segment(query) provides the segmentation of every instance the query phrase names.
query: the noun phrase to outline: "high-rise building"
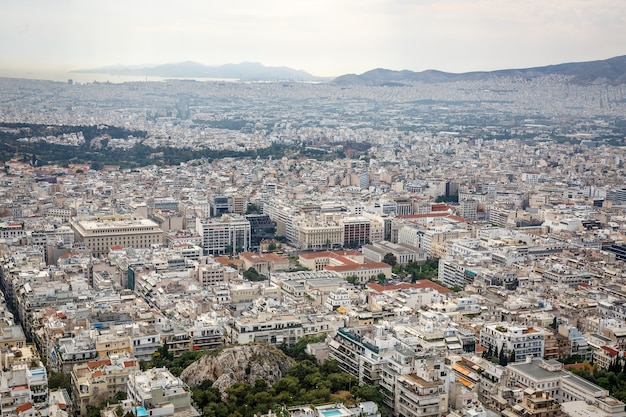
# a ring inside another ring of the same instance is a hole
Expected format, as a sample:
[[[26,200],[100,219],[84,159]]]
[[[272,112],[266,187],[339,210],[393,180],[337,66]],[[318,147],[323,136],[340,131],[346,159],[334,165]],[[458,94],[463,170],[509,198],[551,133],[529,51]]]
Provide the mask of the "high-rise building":
[[[360,216],[355,216],[353,217],[346,217],[341,220],[344,228],[344,246],[349,247],[353,247],[353,245],[361,246],[362,245],[370,242],[370,219]]]
[[[230,254],[243,251],[248,251],[251,246],[251,230],[250,221],[239,215],[232,214],[230,215],[224,215],[219,218],[196,219],[196,232],[202,236],[204,255]]]

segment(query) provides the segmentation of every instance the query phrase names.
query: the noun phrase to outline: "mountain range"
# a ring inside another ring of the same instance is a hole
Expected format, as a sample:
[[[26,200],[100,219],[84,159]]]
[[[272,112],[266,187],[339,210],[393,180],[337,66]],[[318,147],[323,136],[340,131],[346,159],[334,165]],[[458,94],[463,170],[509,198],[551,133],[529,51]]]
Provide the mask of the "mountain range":
[[[418,81],[426,83],[432,83],[458,81],[484,80],[496,77],[511,77],[532,78],[554,74],[558,74],[572,77],[570,82],[578,84],[587,84],[601,80],[614,84],[626,84],[626,56],[619,56],[610,59],[584,62],[569,63],[521,69],[509,69],[492,71],[457,73],[452,73],[433,70],[428,70],[417,72],[407,70],[397,71],[379,68],[360,74],[348,74],[335,78],[332,83],[340,85],[397,85],[410,81]]]
[[[112,66],[89,69],[74,70],[75,73],[85,73],[130,76],[150,76],[168,78],[200,78],[233,79],[244,81],[327,81],[330,78],[316,77],[303,70],[297,70],[283,66],[277,67],[268,67],[260,63],[250,62],[245,62],[237,64],[228,64],[216,66],[210,66],[191,61],[179,63],[172,63],[157,65],[133,66]]]
[[[508,77],[531,78],[553,74],[558,74],[571,77],[571,82],[579,84],[589,84],[600,80],[614,84],[626,84],[626,55],[603,60],[568,63],[520,69],[511,69],[457,73],[429,70],[418,72],[407,70],[400,71],[380,68],[371,70],[360,74],[346,74],[333,79],[315,76],[305,71],[284,67],[269,67],[259,63],[247,62],[214,66],[209,66],[191,61],[156,65],[134,66],[112,66],[72,71],[79,73],[92,73],[128,76],[151,76],[169,78],[203,78],[232,79],[244,81],[326,81],[338,85],[401,85],[406,82],[417,81],[427,83],[482,80],[498,77]]]

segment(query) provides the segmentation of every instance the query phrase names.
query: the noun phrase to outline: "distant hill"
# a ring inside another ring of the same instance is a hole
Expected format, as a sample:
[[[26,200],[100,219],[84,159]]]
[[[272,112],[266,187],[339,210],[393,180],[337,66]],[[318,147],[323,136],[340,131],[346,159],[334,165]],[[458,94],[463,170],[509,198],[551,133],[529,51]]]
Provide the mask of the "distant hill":
[[[228,64],[217,66],[209,66],[191,61],[179,63],[173,63],[151,66],[110,66],[91,69],[84,69],[71,71],[77,73],[90,73],[127,76],[151,76],[169,78],[208,78],[235,79],[245,81],[328,81],[328,78],[317,77],[302,70],[297,70],[283,66],[279,67],[267,67],[260,63],[246,62],[235,64]]]
[[[626,84],[626,55],[603,60],[553,65],[521,69],[511,69],[481,72],[453,73],[431,70],[416,72],[407,70],[397,71],[380,68],[368,71],[359,75],[353,74],[341,75],[331,82],[338,85],[396,85],[409,81],[418,81],[426,83],[481,80],[497,77],[515,77],[532,78],[552,74],[559,74],[573,77],[571,81],[578,84],[587,84],[599,80],[603,80],[612,84]]]

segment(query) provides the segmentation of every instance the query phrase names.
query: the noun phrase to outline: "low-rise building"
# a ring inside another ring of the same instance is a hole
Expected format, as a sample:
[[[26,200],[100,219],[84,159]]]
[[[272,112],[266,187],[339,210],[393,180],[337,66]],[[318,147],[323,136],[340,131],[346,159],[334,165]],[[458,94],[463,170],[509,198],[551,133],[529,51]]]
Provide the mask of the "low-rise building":
[[[96,404],[102,400],[108,398],[112,398],[119,392],[126,392],[127,385],[127,381],[131,372],[139,369],[138,360],[132,356],[124,355],[112,355],[108,357],[75,365],[71,373],[72,389],[72,396],[75,413],[80,416],[85,416],[87,413],[87,406]]]
[[[187,385],[179,378],[173,376],[169,370],[165,368],[154,368],[144,371],[133,370],[127,380],[127,395],[129,400],[134,404],[137,415],[169,416],[184,417],[193,417],[200,416],[200,413],[195,409],[191,403],[191,391]]]

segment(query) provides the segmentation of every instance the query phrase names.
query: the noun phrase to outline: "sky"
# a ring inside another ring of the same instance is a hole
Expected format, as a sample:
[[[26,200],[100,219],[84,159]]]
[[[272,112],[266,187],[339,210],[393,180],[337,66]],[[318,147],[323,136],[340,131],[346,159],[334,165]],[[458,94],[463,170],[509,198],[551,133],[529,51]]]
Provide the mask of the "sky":
[[[430,69],[457,72],[519,68],[602,59],[626,54],[626,0],[242,0],[105,0],[3,0],[0,15],[0,70],[26,74],[30,71],[65,71],[114,65],[129,66],[194,61],[209,65],[218,65],[248,61],[303,70],[318,76],[334,76],[350,73],[360,73],[376,68],[419,71]]]

